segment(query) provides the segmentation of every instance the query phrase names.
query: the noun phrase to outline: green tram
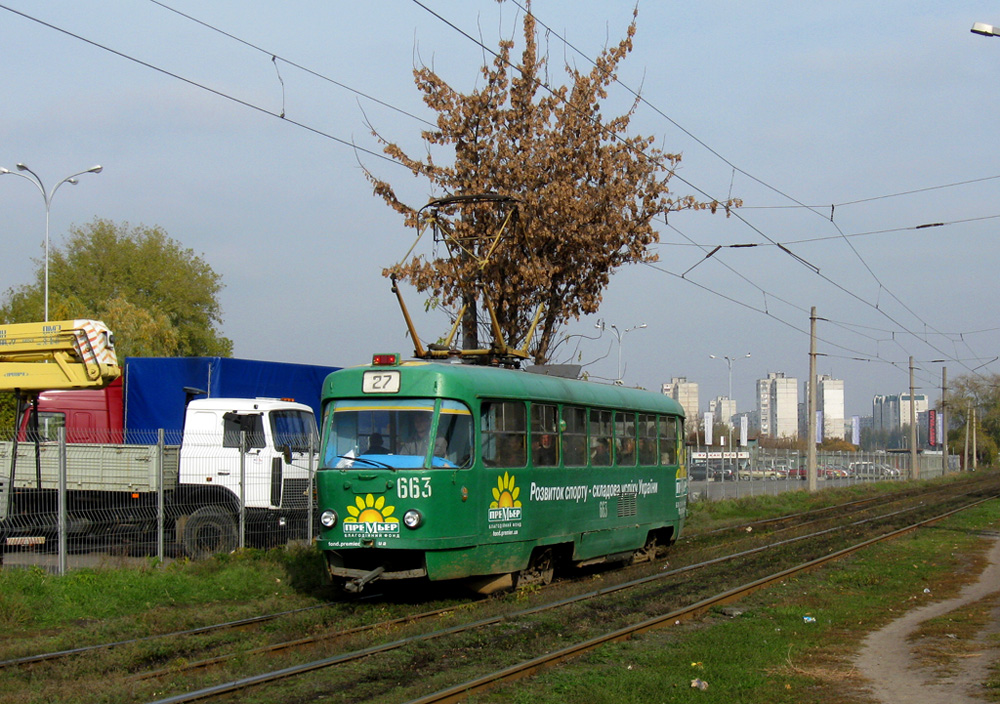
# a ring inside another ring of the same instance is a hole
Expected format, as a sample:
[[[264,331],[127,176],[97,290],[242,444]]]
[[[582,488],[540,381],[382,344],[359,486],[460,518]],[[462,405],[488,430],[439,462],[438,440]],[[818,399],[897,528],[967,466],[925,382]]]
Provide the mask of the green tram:
[[[355,593],[375,579],[466,580],[482,593],[551,580],[555,566],[654,559],[678,538],[686,516],[687,480],[683,458],[683,408],[664,394],[483,366],[417,361],[401,362],[398,355],[375,355],[372,365],[340,370],[329,375],[324,384],[321,454],[317,482],[321,528],[319,542],[334,582]]]

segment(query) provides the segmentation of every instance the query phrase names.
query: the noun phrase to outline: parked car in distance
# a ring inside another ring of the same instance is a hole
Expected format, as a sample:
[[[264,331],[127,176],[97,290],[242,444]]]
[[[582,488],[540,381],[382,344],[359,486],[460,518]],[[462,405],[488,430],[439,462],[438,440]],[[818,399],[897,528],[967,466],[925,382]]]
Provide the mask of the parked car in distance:
[[[851,476],[851,473],[849,469],[840,465],[827,465],[822,468],[822,475],[827,479],[847,478]]]
[[[888,465],[870,462],[858,462],[850,466],[854,476],[860,479],[892,479],[900,477],[900,471]]]
[[[817,479],[831,479],[844,478],[850,476],[849,472],[846,468],[836,465],[818,465],[816,471]],[[789,470],[788,479],[798,479],[804,481],[808,479],[807,472],[807,466],[803,466],[795,467]]]
[[[787,478],[792,479],[807,480],[807,468],[805,465],[792,468],[788,471]],[[817,475],[822,476],[819,468],[817,468]]]
[[[738,478],[737,466],[730,462],[720,466],[717,464],[710,467],[710,476],[715,481],[736,481]]]
[[[891,478],[901,478],[901,470],[887,465],[883,464],[879,465],[884,476]]]
[[[708,478],[708,467],[706,463],[702,461],[693,461],[688,468],[688,477],[690,481],[706,481]]]
[[[779,473],[772,467],[761,465],[740,468],[738,475],[739,479],[747,481],[752,480],[775,480],[779,478]]]

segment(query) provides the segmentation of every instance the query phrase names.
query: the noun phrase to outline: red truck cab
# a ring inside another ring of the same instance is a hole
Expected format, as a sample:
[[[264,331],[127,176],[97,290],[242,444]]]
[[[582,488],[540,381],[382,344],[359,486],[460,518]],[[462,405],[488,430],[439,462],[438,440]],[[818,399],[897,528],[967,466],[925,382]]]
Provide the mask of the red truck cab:
[[[81,389],[45,391],[38,395],[38,421],[39,439],[43,442],[58,440],[58,427],[66,428],[66,442],[71,443],[119,444],[124,443],[122,379],[120,376],[103,389]],[[31,406],[21,419],[17,441],[22,442],[33,440],[31,433]]]

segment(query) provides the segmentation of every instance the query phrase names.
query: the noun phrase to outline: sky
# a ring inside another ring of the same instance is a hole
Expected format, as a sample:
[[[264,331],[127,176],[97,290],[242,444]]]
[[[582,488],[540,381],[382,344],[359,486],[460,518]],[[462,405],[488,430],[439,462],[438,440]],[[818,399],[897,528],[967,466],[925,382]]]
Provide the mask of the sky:
[[[995,292],[1000,253],[993,240],[1000,217],[998,140],[1000,40],[970,33],[974,21],[1000,25],[1000,4],[983,2],[618,2],[534,0],[553,85],[564,83],[566,63],[586,69],[605,45],[619,41],[638,6],[638,33],[603,106],[605,116],[621,114],[642,94],[630,131],[684,157],[671,191],[704,199],[740,198],[744,204],[733,217],[703,212],[672,213],[659,226],[658,263],[617,270],[597,314],[570,323],[559,361],[579,361],[591,378],[657,389],[677,375],[700,384],[701,405],[732,390],[739,412],[755,409],[755,381],[774,371],[803,380],[808,377],[810,310],[817,309],[817,371],[844,380],[847,415],[870,415],[873,395],[908,392],[910,356],[918,392],[939,398],[943,366],[949,377],[1000,373],[1000,299]],[[100,163],[104,170],[61,186],[50,199],[50,244],[59,247],[69,229],[102,219],[163,228],[170,237],[206,260],[224,281],[222,334],[233,340],[237,357],[344,366],[368,362],[373,352],[413,353],[396,301],[381,271],[404,258],[417,234],[371,192],[363,167],[394,184],[404,201],[417,206],[442,195],[383,157],[370,126],[416,155],[424,153],[419,132],[434,118],[413,83],[413,65],[430,65],[458,90],[473,90],[480,67],[501,38],[519,38],[522,10],[516,3],[491,0],[397,0],[365,3],[162,0],[0,0],[0,168],[26,163],[50,190],[62,179]],[[0,174],[0,293],[28,282],[44,254],[45,200],[27,179]],[[420,293],[403,288],[422,338],[433,341],[449,329],[443,312],[424,313]]]

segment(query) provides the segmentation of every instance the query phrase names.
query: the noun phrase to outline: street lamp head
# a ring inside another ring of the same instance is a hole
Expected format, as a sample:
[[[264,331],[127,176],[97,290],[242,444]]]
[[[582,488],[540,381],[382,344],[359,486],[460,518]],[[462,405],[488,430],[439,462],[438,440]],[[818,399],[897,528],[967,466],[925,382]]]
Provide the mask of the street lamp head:
[[[79,181],[75,178],[70,178],[66,180],[66,182],[72,185],[76,185]]]
[[[99,165],[96,165],[87,170],[87,173],[92,173],[96,174],[101,173],[102,169],[103,171],[103,166]]]
[[[993,26],[983,23],[975,22],[970,32],[986,36],[1000,36],[997,33],[997,29]]]
[[[9,170],[3,167],[0,167],[0,174],[7,174],[11,173]]]
[[[637,326],[638,329],[642,329],[647,328],[647,324],[645,323],[643,323]]]
[[[19,171],[22,171],[29,170],[27,166],[23,163],[18,163],[17,162],[16,167]]]

